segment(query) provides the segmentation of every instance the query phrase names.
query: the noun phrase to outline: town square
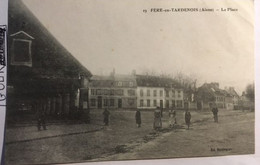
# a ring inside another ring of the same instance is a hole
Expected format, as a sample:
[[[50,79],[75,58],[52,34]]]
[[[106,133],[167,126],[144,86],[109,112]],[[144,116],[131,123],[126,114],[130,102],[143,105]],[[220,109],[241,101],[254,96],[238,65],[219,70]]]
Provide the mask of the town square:
[[[69,0],[38,1],[26,0],[10,0],[8,14],[7,105],[5,125],[4,154],[6,164],[47,164],[152,159],[169,159],[199,157],[208,157],[255,154],[255,92],[253,42],[253,26],[250,26],[253,21],[251,0],[228,6],[233,12],[221,13],[220,8],[226,6],[225,2],[221,3],[211,2],[204,3],[190,2],[185,5],[179,2],[168,2],[177,10],[171,14],[162,12],[167,3],[159,7],[146,3],[140,6],[135,2],[126,15],[127,3],[120,2],[121,7],[105,2],[82,0],[73,3]],[[210,13],[195,13],[198,7],[212,9]],[[102,7],[99,13],[93,13],[97,7]],[[235,23],[230,25],[228,18],[233,18]],[[240,14],[249,21],[241,20]],[[241,28],[235,28],[238,24]]]

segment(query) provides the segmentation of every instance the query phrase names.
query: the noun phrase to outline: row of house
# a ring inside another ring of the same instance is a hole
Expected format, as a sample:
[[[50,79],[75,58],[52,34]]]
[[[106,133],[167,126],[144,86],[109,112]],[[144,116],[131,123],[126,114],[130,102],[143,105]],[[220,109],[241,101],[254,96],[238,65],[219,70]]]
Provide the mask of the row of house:
[[[157,107],[166,108],[184,108],[183,91],[172,79],[159,77],[158,76],[140,75],[133,74],[131,75],[118,75],[113,71],[110,76],[93,76],[90,80],[89,85],[84,87],[88,89],[89,103],[89,108],[93,109],[98,108],[126,108],[153,109]]]
[[[131,74],[133,75],[116,75],[114,70],[110,76],[93,76],[90,80],[89,85],[84,87],[88,90],[88,101],[90,109],[111,108],[116,108],[129,109],[133,108],[146,109],[153,109],[157,107],[169,109],[168,108],[182,109],[186,108],[198,110],[210,110],[215,104],[218,108],[230,110],[239,109],[243,106],[249,106],[249,101],[245,101],[244,96],[240,97],[235,90],[234,87],[225,87],[225,89],[220,88],[218,83],[215,82],[211,83],[205,83],[197,89],[194,85],[194,89],[189,88],[185,89],[177,82],[170,78],[156,76]]]
[[[214,82],[212,83],[205,83],[200,87],[198,89],[196,94],[197,98],[197,109],[201,110],[202,109],[211,109],[212,106],[215,105],[219,108],[226,109],[239,109],[241,106],[241,99],[240,97],[235,90],[234,87],[225,87],[225,89],[220,89],[219,84],[219,83]]]

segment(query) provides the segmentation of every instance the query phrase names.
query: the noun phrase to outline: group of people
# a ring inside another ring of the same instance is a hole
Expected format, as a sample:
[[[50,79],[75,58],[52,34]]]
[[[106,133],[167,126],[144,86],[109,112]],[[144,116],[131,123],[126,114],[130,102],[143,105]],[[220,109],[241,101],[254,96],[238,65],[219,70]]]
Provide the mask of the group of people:
[[[157,108],[154,112],[154,120],[153,127],[156,131],[157,130],[162,128],[162,111],[158,106]],[[173,125],[177,125],[176,111],[172,109],[170,110],[169,111],[169,127],[172,128],[175,126]],[[187,109],[185,112],[184,116],[185,122],[187,126],[187,130],[188,129],[190,128],[191,120],[191,114],[189,110]],[[141,113],[139,109],[137,109],[135,117],[136,121],[137,127],[141,127]],[[214,122],[218,122],[218,110],[217,105],[214,105],[212,108],[212,110],[214,118]]]
[[[162,122],[161,117],[162,119],[162,115],[161,111],[162,112],[158,106],[154,113],[154,124],[153,126],[155,130],[161,129],[162,127]],[[176,111],[172,109],[170,110],[169,111],[169,127],[172,128],[176,125],[177,125],[177,122]],[[188,128],[189,129],[191,121],[191,114],[187,109],[185,112],[185,122]]]
[[[44,102],[44,100],[40,100],[38,103],[37,112],[37,127],[40,132],[42,126],[43,130],[47,130],[45,120],[46,116],[45,111],[46,113],[46,105]],[[158,106],[154,112],[154,117],[153,128],[156,130],[158,130],[162,128],[162,111]],[[172,109],[173,110],[169,110],[169,127],[172,128],[177,124],[176,111]],[[191,120],[191,114],[188,109],[185,112],[185,122],[187,126],[187,130],[188,129],[190,128]],[[108,110],[109,109],[105,109],[103,113],[104,119],[103,121],[105,126],[107,126],[109,125],[109,121],[110,113]],[[141,126],[141,113],[139,109],[138,108],[135,114],[135,118],[137,127],[140,128]],[[214,105],[212,109],[212,112],[214,117],[214,121],[217,122],[218,122],[218,109],[216,105]]]
[[[158,130],[162,128],[162,111],[158,106],[154,112],[154,117],[153,128],[156,130]],[[173,126],[177,124],[176,112],[175,110],[169,110],[169,126],[170,128],[175,127]],[[139,109],[137,109],[135,115],[136,124],[139,129],[141,126],[142,121],[141,118],[141,113]],[[108,109],[105,109],[103,113],[103,118],[104,116],[103,122],[105,126],[107,126],[109,125],[109,121],[110,111],[109,113]],[[185,123],[187,124],[188,130],[190,126],[191,116],[190,112],[187,110],[186,109],[185,116]]]

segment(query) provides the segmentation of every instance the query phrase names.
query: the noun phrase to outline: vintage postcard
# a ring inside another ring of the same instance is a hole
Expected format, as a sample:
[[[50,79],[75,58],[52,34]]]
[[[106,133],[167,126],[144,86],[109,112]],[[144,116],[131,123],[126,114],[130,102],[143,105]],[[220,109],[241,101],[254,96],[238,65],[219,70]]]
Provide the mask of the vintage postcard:
[[[6,86],[0,85],[0,90],[7,90],[6,95],[1,95],[0,99],[6,100],[6,110],[3,158],[6,165],[31,164],[58,164],[132,160],[170,159],[174,162],[177,158],[218,157],[236,155],[255,155],[255,103],[254,8],[254,0],[191,0],[187,1],[177,0],[66,0],[8,0],[8,24],[1,27],[1,49],[7,47],[7,56],[0,54],[0,65],[7,67],[7,76],[0,80],[1,82],[8,81]],[[6,35],[7,42],[3,42]]]

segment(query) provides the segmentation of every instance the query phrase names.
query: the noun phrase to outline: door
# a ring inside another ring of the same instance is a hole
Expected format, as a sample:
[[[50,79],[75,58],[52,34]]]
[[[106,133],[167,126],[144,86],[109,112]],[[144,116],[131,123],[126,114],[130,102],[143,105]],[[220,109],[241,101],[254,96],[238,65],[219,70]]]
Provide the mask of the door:
[[[122,99],[118,99],[118,108],[122,108]]]
[[[162,110],[163,106],[163,100],[160,100],[160,107]]]
[[[202,102],[198,101],[197,104],[197,108],[198,110],[202,110]]]
[[[102,108],[102,97],[100,96],[98,96],[98,108]]]
[[[189,102],[184,102],[184,109],[188,109],[189,108],[188,103]]]

